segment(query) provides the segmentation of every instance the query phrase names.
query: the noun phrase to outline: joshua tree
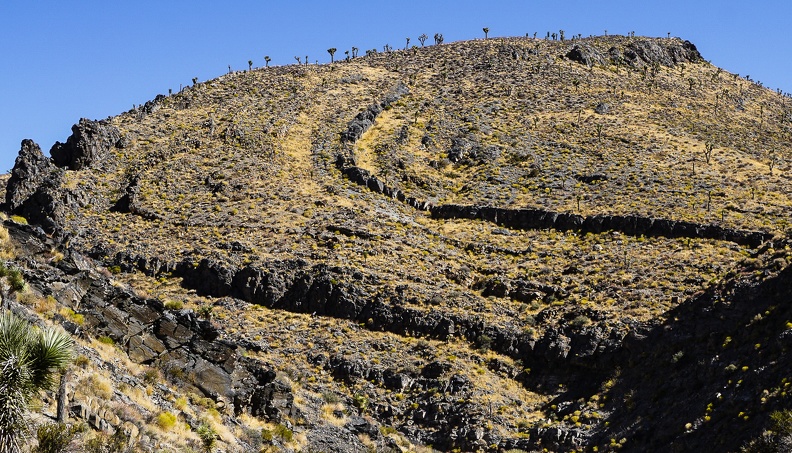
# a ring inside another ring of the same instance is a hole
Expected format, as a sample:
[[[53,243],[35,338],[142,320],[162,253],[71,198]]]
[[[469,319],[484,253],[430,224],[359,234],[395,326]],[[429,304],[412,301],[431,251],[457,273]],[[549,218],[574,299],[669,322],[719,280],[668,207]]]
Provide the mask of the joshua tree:
[[[335,62],[334,61],[334,55],[337,50],[337,49],[333,47],[326,50],[330,54],[331,58],[331,63]]]
[[[252,64],[253,64],[252,60],[248,60],[249,70],[250,71],[252,71]]]
[[[383,51],[386,53],[390,52],[391,48],[388,43],[383,46]]]
[[[352,49],[352,58],[356,58],[358,54],[359,49],[358,48],[353,46]]]
[[[268,67],[268,65],[271,60],[272,59],[268,56],[266,56],[264,57],[265,61],[265,67]]]
[[[559,30],[559,32],[560,40],[563,41],[565,40],[565,31],[563,30]]]
[[[428,37],[426,34],[421,34],[418,38],[419,42],[421,43],[421,47],[424,47],[424,44]]]
[[[443,43],[444,39],[443,35],[439,33],[436,33],[434,36],[434,40],[436,45],[440,45]]]
[[[485,41],[488,37],[489,28],[487,27],[485,27],[482,29],[485,34]]]
[[[305,56],[304,64],[307,65],[309,64],[308,55]]]
[[[705,150],[704,152],[706,163],[709,165],[712,154],[713,151],[715,146],[713,142],[706,142],[705,146]]]
[[[228,71],[230,75],[231,72],[231,65],[229,64],[228,67]]]
[[[351,51],[347,50],[344,52],[346,57],[345,58],[348,62],[350,58],[350,52]]]
[[[197,84],[198,78],[196,77],[195,76],[192,80],[193,85],[196,85]]]
[[[301,60],[300,57],[296,56],[293,58],[297,61],[298,65],[301,64]]]
[[[70,362],[73,343],[71,337],[63,331],[50,328],[40,330],[9,311],[4,311],[0,316],[0,452],[16,453],[20,451],[20,441],[26,429],[26,417],[27,407],[32,397],[43,389],[52,389],[57,381],[58,371],[63,369]]]
[[[410,38],[408,37],[407,36],[406,41],[405,50],[407,50],[409,48]]]

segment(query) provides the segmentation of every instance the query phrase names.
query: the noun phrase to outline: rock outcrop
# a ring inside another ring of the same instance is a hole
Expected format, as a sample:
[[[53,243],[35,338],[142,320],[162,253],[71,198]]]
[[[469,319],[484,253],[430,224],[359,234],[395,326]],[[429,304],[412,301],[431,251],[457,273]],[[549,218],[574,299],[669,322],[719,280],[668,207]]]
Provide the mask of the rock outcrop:
[[[692,222],[653,218],[634,215],[630,216],[602,214],[587,216],[569,213],[561,213],[539,209],[515,209],[484,206],[449,205],[432,206],[430,210],[433,217],[440,219],[450,219],[457,218],[486,220],[506,227],[518,229],[555,229],[561,231],[576,231],[598,233],[611,230],[618,231],[631,236],[642,236],[677,238],[682,237],[723,240],[752,247],[756,247],[773,238],[772,234],[756,231],[737,230],[712,224],[706,225]]]
[[[191,310],[167,310],[160,300],[141,298],[127,289],[114,285],[94,268],[90,261],[75,251],[71,251],[53,267],[42,265],[36,270],[26,269],[29,284],[43,294],[51,295],[61,302],[78,310],[84,317],[84,325],[80,328],[66,322],[66,328],[76,334],[83,330],[90,331],[92,335],[109,337],[136,363],[155,365],[164,370],[175,370],[204,395],[224,404],[237,414],[245,412],[279,421],[283,417],[296,415],[290,389],[276,380],[275,372],[257,361],[241,355],[235,342],[221,338],[221,333],[209,321],[201,319]],[[45,253],[55,247],[53,241],[29,227],[8,223],[6,227],[17,241],[39,253]]]
[[[94,121],[82,118],[77,125],[72,126],[72,134],[65,143],[58,142],[51,148],[50,153],[55,165],[73,170],[79,170],[90,167],[108,157],[111,149],[122,144],[120,132],[106,121]]]
[[[669,44],[663,45],[656,40],[641,40],[628,44],[625,49],[623,55],[625,62],[631,66],[643,66],[657,64],[665,66],[673,66],[680,63],[693,62],[697,62],[703,60],[695,45],[688,41],[681,42],[675,41]]]
[[[39,188],[45,181],[53,177],[53,173],[58,173],[57,169],[48,158],[44,156],[38,144],[26,138],[21,144],[21,148],[15,162],[6,190],[6,208],[13,212],[20,208]]]
[[[16,160],[6,191],[6,205],[9,212],[25,217],[28,221],[39,225],[46,231],[50,233],[54,232],[61,228],[71,207],[79,203],[83,203],[80,193],[62,189],[63,170],[56,167],[51,160],[45,157],[37,144],[30,140],[24,140],[19,155]]]
[[[566,55],[567,58],[590,67],[596,64],[605,64],[606,60],[602,54],[591,46],[584,44],[575,44],[572,48]]]
[[[357,115],[348,125],[347,129],[341,133],[341,141],[345,143],[355,143],[362,135],[374,122],[379,114],[385,109],[393,103],[397,101],[404,95],[410,93],[406,85],[400,83],[379,103],[373,104]]]

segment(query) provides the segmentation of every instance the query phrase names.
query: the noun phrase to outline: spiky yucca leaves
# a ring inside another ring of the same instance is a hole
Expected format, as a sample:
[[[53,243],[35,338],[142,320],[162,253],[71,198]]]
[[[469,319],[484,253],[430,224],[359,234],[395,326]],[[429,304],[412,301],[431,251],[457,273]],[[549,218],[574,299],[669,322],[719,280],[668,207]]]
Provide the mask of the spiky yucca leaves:
[[[66,366],[71,359],[73,344],[71,337],[63,331],[50,328],[42,330],[30,324],[9,311],[4,311],[0,316],[0,453],[15,453],[20,451],[20,441],[26,431],[26,415],[28,403],[34,394],[40,390],[53,388],[58,371]]]

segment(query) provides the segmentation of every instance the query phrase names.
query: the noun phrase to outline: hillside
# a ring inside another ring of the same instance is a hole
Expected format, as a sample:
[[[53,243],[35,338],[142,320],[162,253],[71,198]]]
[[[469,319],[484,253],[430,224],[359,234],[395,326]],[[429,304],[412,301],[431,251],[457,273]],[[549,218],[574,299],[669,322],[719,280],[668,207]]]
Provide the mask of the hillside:
[[[14,262],[23,269],[32,293],[85,318],[81,330],[87,338],[107,338],[127,366],[155,370],[175,395],[198,395],[181,409],[166,408],[195,429],[210,406],[218,430],[226,426],[223,448],[233,452],[264,448],[312,451],[385,451],[430,446],[441,451],[506,450],[736,451],[771,427],[771,413],[792,407],[785,390],[790,380],[786,344],[791,325],[789,221],[792,210],[792,100],[706,62],[691,43],[677,39],[610,36],[562,41],[522,38],[490,39],[381,52],[324,65],[294,65],[231,73],[153,100],[105,121],[80,120],[65,143],[56,143],[46,158],[37,144],[25,140],[6,189],[5,210],[42,230],[6,223],[23,252]],[[154,429],[131,439],[144,449],[171,439]],[[288,429],[294,436],[255,435],[263,425]],[[154,423],[151,410],[121,422]]]

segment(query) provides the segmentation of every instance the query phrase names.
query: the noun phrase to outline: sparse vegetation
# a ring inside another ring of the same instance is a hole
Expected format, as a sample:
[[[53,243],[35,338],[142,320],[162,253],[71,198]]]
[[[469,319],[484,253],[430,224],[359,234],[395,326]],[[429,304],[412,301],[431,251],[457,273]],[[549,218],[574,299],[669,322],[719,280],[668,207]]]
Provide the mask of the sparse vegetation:
[[[418,36],[422,48],[384,45],[334,64],[335,47],[328,49],[331,65],[308,65],[308,58],[295,57],[297,65],[233,72],[158,101],[157,108],[126,113],[108,120],[125,137],[125,146],[112,148],[114,171],[67,172],[69,187],[92,202],[76,206],[62,226],[72,249],[104,262],[114,286],[136,288],[135,310],[154,311],[198,330],[178,333],[178,344],[201,344],[214,336],[235,345],[220,361],[210,349],[193,367],[169,362],[174,344],[146,337],[145,366],[136,368],[129,383],[81,376],[79,388],[91,389],[99,399],[136,391],[148,406],[140,422],[155,440],[187,436],[194,447],[232,449],[233,438],[263,448],[310,449],[304,431],[319,426],[335,434],[360,418],[406,450],[418,450],[398,433],[419,430],[443,449],[467,451],[472,445],[451,443],[448,429],[431,421],[462,412],[467,426],[495,433],[492,451],[515,439],[551,449],[536,433],[577,431],[599,451],[640,448],[664,435],[703,440],[711,426],[738,426],[730,436],[744,440],[788,400],[780,366],[787,356],[777,346],[789,317],[785,306],[755,308],[777,294],[767,289],[749,307],[738,300],[742,288],[759,289],[789,266],[789,142],[781,97],[742,79],[722,75],[706,62],[691,59],[683,65],[630,59],[644,46],[675,46],[673,62],[688,46],[676,37],[656,40],[621,36],[586,38],[560,30],[546,39],[489,37],[485,26],[484,39],[423,48],[428,35]],[[225,395],[167,393],[171,387],[201,394],[203,373],[241,363],[262,363],[262,376],[278,393],[282,422],[241,421]],[[65,284],[52,289],[30,280],[30,295],[54,294],[86,316],[49,301],[55,320],[68,319],[113,348],[92,344],[113,366],[145,336],[108,329],[94,312],[71,300]],[[537,217],[594,223],[610,215],[627,219],[618,228],[536,227],[530,213]],[[700,234],[717,228],[756,230],[773,239],[760,247]],[[471,218],[440,218],[429,206],[460,206]],[[694,393],[676,381],[693,373],[713,379]],[[679,222],[668,238],[641,227],[649,222]],[[134,193],[131,212],[109,210],[123,193]],[[698,340],[682,347],[667,336],[689,331]],[[724,336],[701,339],[694,333],[710,323]],[[372,435],[351,440],[356,448],[380,446]],[[87,351],[78,371],[87,373],[96,358]],[[58,264],[48,244],[41,266]],[[586,49],[581,63],[569,55],[573,45]],[[739,410],[726,409],[720,398],[741,402]],[[698,349],[697,342],[718,350],[718,358]],[[71,270],[73,257],[65,253],[60,267]],[[173,327],[169,324],[151,323],[144,332]],[[182,427],[177,410],[195,431]],[[568,442],[558,450],[585,448]],[[525,228],[507,222],[523,217]],[[480,206],[503,208],[495,215]]]

